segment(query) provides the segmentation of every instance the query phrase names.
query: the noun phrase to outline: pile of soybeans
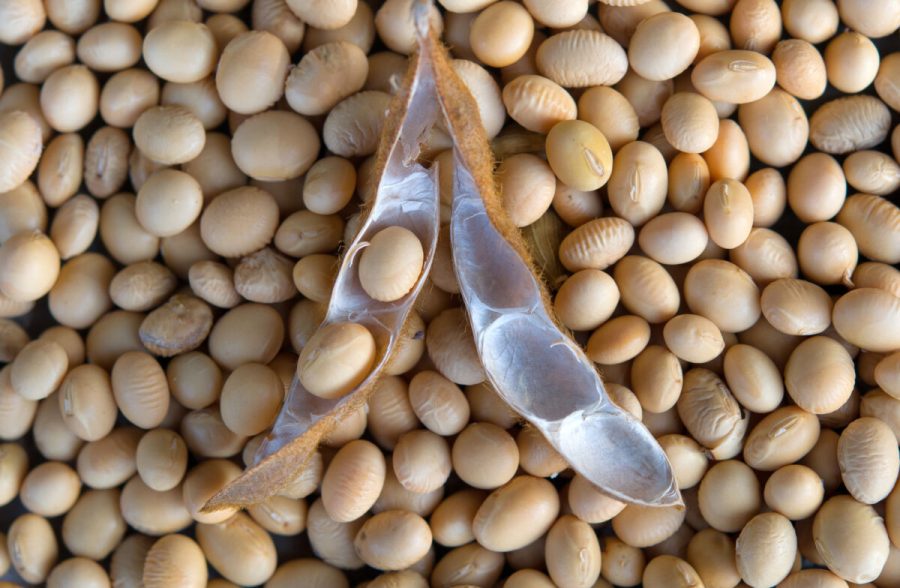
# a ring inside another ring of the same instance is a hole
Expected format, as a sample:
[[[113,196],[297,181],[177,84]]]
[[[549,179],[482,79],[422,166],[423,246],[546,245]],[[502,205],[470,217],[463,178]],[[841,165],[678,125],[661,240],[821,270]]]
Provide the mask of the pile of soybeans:
[[[375,196],[378,143],[416,46],[412,0],[0,0],[0,579],[0,587],[295,588],[609,588],[820,588],[900,586],[900,207],[900,68],[898,0],[508,0],[437,0],[429,20],[454,57],[452,66],[474,98],[497,161],[495,178],[505,212],[524,237],[551,294],[554,314],[602,374],[611,400],[643,422],[667,454],[685,506],[627,505],[600,492],[506,404],[486,380],[467,321],[445,224],[431,265],[412,227],[394,226],[377,233],[359,260],[359,282],[373,302],[400,302],[429,270],[397,348],[366,404],[327,434],[308,466],[275,496],[248,508],[202,509],[250,464],[296,380],[321,399],[342,397],[370,373],[380,344],[362,325],[321,328],[340,261]],[[424,138],[420,161],[450,165],[452,143],[439,131]],[[453,183],[441,182],[442,222],[450,219]]]

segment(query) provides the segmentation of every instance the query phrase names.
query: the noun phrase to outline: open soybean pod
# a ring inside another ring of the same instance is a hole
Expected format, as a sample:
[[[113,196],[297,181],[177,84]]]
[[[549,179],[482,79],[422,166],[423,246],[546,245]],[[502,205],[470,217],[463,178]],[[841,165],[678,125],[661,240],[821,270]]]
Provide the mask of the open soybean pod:
[[[377,153],[375,197],[356,236],[343,257],[323,324],[319,328],[319,332],[331,325],[351,323],[365,327],[373,336],[375,344],[375,359],[365,378],[344,395],[329,399],[311,394],[295,376],[285,402],[271,432],[258,448],[253,465],[205,504],[204,511],[258,503],[277,493],[300,473],[314,454],[319,443],[339,422],[364,407],[375,383],[388,363],[415,301],[429,272],[437,241],[439,222],[439,195],[436,169],[426,169],[417,162],[421,142],[441,116],[436,96],[434,65],[428,59],[420,57],[414,61],[388,115]],[[361,284],[358,266],[363,252],[378,232],[392,226],[401,226],[411,231],[420,241],[424,254],[424,262],[419,277],[406,295],[391,302],[377,301],[368,295]]]
[[[515,410],[535,426],[564,457],[574,469],[607,494],[619,500],[644,505],[664,506],[682,503],[670,465],[663,450],[643,424],[610,401],[600,377],[582,349],[560,329],[550,310],[549,297],[535,271],[521,236],[504,212],[492,178],[492,158],[484,131],[472,112],[477,112],[476,104],[448,63],[447,54],[432,34],[420,40],[420,60],[434,62],[437,91],[454,145],[454,183],[450,233],[454,266],[479,355],[487,376],[501,397]]]
[[[379,182],[375,200],[363,227],[343,261],[325,323],[352,321],[373,329],[380,353],[378,363],[367,379],[341,400],[325,402],[305,391],[296,381],[270,437],[261,445],[259,462],[208,502],[207,510],[256,502],[274,493],[301,469],[325,431],[365,402],[370,385],[385,364],[413,299],[418,293],[433,256],[438,209],[436,176],[416,164],[419,142],[435,124],[444,123],[454,142],[454,183],[450,235],[456,273],[481,361],[492,385],[512,408],[533,424],[579,473],[611,497],[640,505],[667,506],[682,503],[669,462],[650,432],[636,419],[612,403],[593,364],[557,324],[549,310],[549,298],[536,274],[522,237],[504,212],[493,182],[492,155],[472,97],[454,72],[448,55],[427,23],[430,1],[421,0],[413,5],[419,50],[389,118],[379,150]],[[400,223],[416,232],[427,252],[424,269],[415,287],[403,299],[383,307],[365,296],[353,269],[354,254],[382,227]],[[412,211],[432,224],[413,230]]]

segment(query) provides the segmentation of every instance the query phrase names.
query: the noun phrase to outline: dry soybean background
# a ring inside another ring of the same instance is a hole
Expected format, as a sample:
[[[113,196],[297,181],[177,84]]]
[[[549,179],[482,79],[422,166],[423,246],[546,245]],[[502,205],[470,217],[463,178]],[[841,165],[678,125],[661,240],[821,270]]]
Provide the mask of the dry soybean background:
[[[384,129],[400,124],[387,114],[418,45],[408,0],[0,0],[0,588],[37,585],[54,587],[479,588],[770,588],[900,587],[900,207],[900,0],[438,0],[427,17],[453,56],[452,67],[472,95],[494,155],[502,210],[524,238],[557,318],[603,375],[610,399],[646,425],[668,457],[685,506],[631,506],[603,494],[504,402],[486,379],[464,309],[449,243],[454,143],[440,124],[423,137],[419,161],[440,164],[441,227],[433,259],[412,226],[380,230],[360,259],[358,281],[373,303],[398,303],[430,272],[369,401],[327,434],[308,467],[273,497],[245,509],[202,510],[208,500],[242,474],[272,426],[295,378],[321,399],[341,398],[370,374],[383,344],[362,324],[321,325],[342,255],[359,230],[379,179],[378,143]]]

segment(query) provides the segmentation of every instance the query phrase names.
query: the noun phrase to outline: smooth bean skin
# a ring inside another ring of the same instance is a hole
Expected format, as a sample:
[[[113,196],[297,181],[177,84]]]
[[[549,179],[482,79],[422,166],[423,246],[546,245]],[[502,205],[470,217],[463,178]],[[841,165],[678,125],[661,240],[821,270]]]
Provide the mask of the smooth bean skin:
[[[550,483],[543,479],[520,475],[490,494],[479,508],[473,521],[473,532],[478,543],[493,551],[506,552],[521,548],[543,535],[551,527],[559,511],[559,497]]]
[[[550,577],[556,584],[577,587],[592,587],[600,575],[601,565],[601,554],[599,542],[593,529],[586,523],[571,515],[564,515],[557,520],[548,532],[546,541],[545,554]]]
[[[548,133],[546,143],[548,162],[556,175],[564,184],[579,190],[595,190],[606,184],[612,171],[612,153],[608,142],[601,132],[590,123],[575,120],[558,122]]]
[[[822,503],[824,495],[824,486],[822,480],[815,471],[804,465],[790,464],[776,470],[765,483],[764,496],[766,506],[792,520],[801,520],[813,515]]]
[[[700,36],[699,31],[691,19],[681,14],[673,12],[664,12],[649,17],[639,23],[629,42],[628,53],[630,66],[640,75],[649,80],[659,81],[673,78],[688,68],[700,48]]]
[[[810,124],[798,100],[780,88],[773,88],[767,95],[755,101],[738,106],[738,120],[742,129],[746,135],[751,153],[763,163],[777,167],[783,167],[797,160],[802,153],[810,136]]]
[[[719,119],[714,106],[709,100],[698,94],[679,92],[667,99],[661,111],[661,120],[663,132],[667,141],[674,147],[680,151],[690,153],[701,153],[711,148],[715,142],[718,135]]]
[[[774,64],[763,55],[754,51],[738,50],[727,50],[713,53],[699,62],[691,72],[691,82],[705,96],[710,99],[735,104],[744,104],[761,99],[774,87],[776,79],[776,69]]]
[[[661,153],[655,147],[642,141],[635,141],[622,146],[614,157],[613,168],[607,187],[607,192],[611,207],[615,213],[635,226],[640,226],[657,215],[664,205],[667,191],[666,163]]]
[[[819,421],[814,415],[794,406],[788,406],[777,409],[768,415],[751,430],[746,440],[743,452],[744,461],[756,470],[771,471],[797,461],[810,452],[815,445],[820,431]]]
[[[409,567],[425,556],[432,541],[431,531],[424,519],[414,513],[398,510],[388,510],[374,515],[363,524],[354,540],[354,546],[361,559],[369,565],[382,570],[400,570]]]
[[[878,288],[859,288],[841,296],[835,304],[832,316],[835,328],[841,336],[853,344],[868,350],[878,352],[887,352],[900,347],[894,326],[900,321],[900,310],[897,298]]]
[[[831,571],[847,581],[858,583],[870,582],[879,576],[888,558],[889,548],[889,539],[882,520],[871,506],[860,503],[850,496],[840,495],[833,497],[826,501],[815,516],[812,533],[819,555]]]

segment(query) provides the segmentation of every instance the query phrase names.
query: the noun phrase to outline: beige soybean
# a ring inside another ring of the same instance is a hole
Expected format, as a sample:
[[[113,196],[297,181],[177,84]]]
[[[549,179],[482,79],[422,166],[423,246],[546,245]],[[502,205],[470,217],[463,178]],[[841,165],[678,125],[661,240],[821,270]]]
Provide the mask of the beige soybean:
[[[275,547],[271,537],[248,516],[238,512],[233,518],[217,524],[207,524],[199,523],[196,527],[197,540],[210,565],[226,579],[240,585],[255,585],[264,583],[274,573],[277,563]]]
[[[429,515],[436,507],[443,497],[444,487],[425,493],[418,493],[410,491],[399,482],[391,467],[385,478],[384,488],[372,508],[374,514],[391,510],[401,510],[411,512],[423,517]]]
[[[205,340],[210,331],[213,321],[212,310],[205,302],[189,294],[176,294],[165,303],[148,314],[141,324],[139,334],[141,342],[147,350],[161,357],[168,357],[195,349]]]
[[[205,131],[201,122],[192,112],[181,106],[154,106],[143,112],[135,122],[133,133],[135,144],[143,154],[154,161],[168,165],[184,163],[193,159],[199,155],[205,144]]]
[[[856,194],[848,198],[837,217],[837,221],[851,232],[861,253],[872,260],[892,264],[900,263],[900,241],[895,237],[900,217],[900,208],[883,197],[871,194]]]
[[[33,421],[33,431],[35,442],[39,452],[44,458],[64,461],[68,461],[75,458],[84,442],[70,431],[64,422],[60,410],[58,393],[55,393],[40,403],[35,414],[32,407],[30,415],[23,406],[22,416],[26,422]]]
[[[525,227],[535,222],[550,208],[556,189],[556,180],[550,166],[542,159],[527,152],[506,157],[498,166],[497,173],[503,206],[513,223],[518,227]]]
[[[540,75],[520,75],[503,87],[502,96],[503,103],[510,117],[528,130],[540,133],[547,133],[557,122],[575,119],[577,113],[575,101],[566,90],[551,80]]]
[[[390,94],[378,91],[361,91],[341,101],[328,113],[322,131],[322,136],[326,147],[333,153],[342,157],[367,156],[375,153],[385,120],[385,116],[390,104]]]
[[[684,490],[694,487],[701,481],[709,466],[709,458],[706,449],[688,436],[677,434],[670,434],[659,437],[658,441],[665,452],[672,466],[674,475],[680,489]]]
[[[491,493],[477,511],[473,523],[473,532],[479,544],[492,551],[505,552],[524,547],[547,532],[556,518],[559,511],[559,498],[554,488],[547,480],[524,475],[513,478],[510,482]]]
[[[218,55],[218,49],[213,34],[206,25],[185,20],[174,20],[163,24],[150,30],[143,40],[143,56],[148,68],[156,75],[166,81],[182,83],[196,82],[210,75],[215,68]]]
[[[187,588],[193,588],[207,585],[207,568],[204,553],[194,540],[184,535],[174,534],[163,536],[155,542],[146,554],[142,578],[143,585],[149,588],[178,585]]]
[[[416,30],[412,19],[407,16],[411,13],[412,0],[387,0],[378,10],[374,20],[375,30],[363,36],[362,31],[353,32],[360,27],[358,23],[354,28],[352,21],[349,25],[344,40],[355,41],[350,37],[356,37],[355,42],[366,50],[371,49],[373,32],[377,31],[379,37],[390,50],[406,55],[412,54],[416,46]],[[429,25],[435,29],[440,36],[443,26],[442,16],[435,5],[429,9]],[[342,39],[337,37],[323,38],[316,37],[316,43]],[[308,47],[312,40],[308,34],[307,39]],[[371,31],[372,25],[366,25]],[[366,17],[371,22],[370,15]]]
[[[135,455],[137,472],[145,484],[153,490],[161,492],[173,489],[182,481],[187,467],[188,454],[186,444],[178,433],[165,429],[154,429],[144,434],[137,446]]]
[[[797,552],[797,537],[791,522],[785,517],[777,513],[762,513],[750,520],[741,531],[736,541],[736,563],[742,579],[750,586],[772,586],[780,582],[791,572]]]
[[[165,416],[169,406],[169,391],[165,373],[154,358],[145,352],[130,351],[120,356],[116,361],[111,371],[112,388],[118,407],[129,421],[142,428],[149,429],[158,426]]]
[[[71,37],[63,32],[56,30],[46,30],[38,33],[29,39],[16,54],[13,64],[16,77],[21,81],[35,84],[43,82],[54,70],[73,63],[75,58],[75,43]]]
[[[82,178],[84,151],[84,142],[80,135],[70,133],[57,136],[48,144],[38,166],[38,185],[41,195],[46,203],[54,208],[61,205],[75,194],[80,186]]]
[[[368,441],[356,440],[349,443],[340,449],[329,465],[322,481],[322,490],[323,504],[329,517],[338,522],[349,522],[358,519],[370,509],[380,494],[384,483],[386,467],[384,456],[376,446]]]
[[[646,320],[638,316],[632,315],[626,315],[609,320],[594,332],[588,341],[586,348],[587,356],[600,365],[616,365],[627,361],[638,355],[648,344],[651,334],[650,326]]]
[[[135,452],[142,433],[134,427],[120,427],[114,429],[107,435],[99,440],[86,443],[78,453],[77,464],[77,471],[84,484],[92,488],[101,489],[106,489],[121,485],[131,477],[136,471],[135,458]]]
[[[583,269],[570,276],[560,287],[554,301],[554,309],[561,322],[567,327],[573,330],[590,330],[599,327],[611,317],[620,299],[618,286],[610,275],[598,269]]]
[[[350,161],[339,157],[330,156],[320,159],[313,164],[306,173],[303,188],[303,202],[307,209],[313,213],[321,215],[329,215],[337,213],[345,207],[353,197],[357,176],[356,169]]]
[[[241,123],[233,134],[232,149],[235,163],[245,173],[252,178],[267,181],[285,180],[298,177],[308,170],[315,160],[319,150],[319,140],[314,128],[302,117],[291,112],[271,111],[253,116]]]
[[[304,43],[304,50],[309,51],[327,42],[346,41],[352,42],[361,48],[367,53],[371,50],[376,33],[372,10],[366,2],[356,2],[355,12],[346,24],[338,28],[328,30],[316,27],[311,27],[307,29],[303,39]]]
[[[141,59],[141,34],[134,26],[124,23],[108,22],[93,26],[82,34],[78,40],[76,50],[78,59],[93,70],[99,72],[109,72],[120,71],[133,66]]]
[[[599,542],[593,529],[586,523],[571,515],[564,515],[557,520],[547,533],[545,552],[550,577],[556,584],[577,587],[592,587],[599,577],[601,569],[601,554]]]
[[[243,114],[252,114],[263,111],[280,99],[284,91],[284,82],[290,66],[290,57],[282,41],[267,31],[250,31],[237,36],[231,40],[222,52],[216,72],[216,85],[221,99],[230,110]]]
[[[896,449],[896,439],[889,426],[879,419],[870,417],[862,417],[851,422],[842,432],[837,446],[838,458],[842,479],[846,488],[855,499],[865,504],[874,504],[886,498],[893,488],[900,465],[900,461]]]
[[[801,158],[792,168],[788,176],[787,187],[788,203],[792,210],[803,222],[810,223],[828,220],[839,212],[845,201],[847,189],[845,175],[839,163],[830,155],[823,153],[812,153]]]
[[[96,441],[103,438],[112,431],[118,414],[108,373],[100,367],[90,364],[85,364],[76,367],[67,374],[59,389],[59,406],[63,420],[71,431],[80,438],[89,441]]]
[[[265,303],[272,303],[283,302],[295,296],[296,292],[292,278],[293,264],[291,260],[270,248],[266,247],[241,259],[234,269],[233,276],[235,292],[249,301]]]
[[[698,94],[680,92],[673,95],[666,100],[661,112],[662,129],[666,139],[671,145],[680,151],[691,153],[700,153],[712,147],[718,137],[719,121],[718,116],[712,102]]]
[[[146,556],[154,542],[153,538],[136,533],[127,537],[115,550],[110,561],[110,576],[113,581],[119,583],[130,583],[139,585],[142,581],[143,570]]]
[[[727,535],[711,528],[707,528],[698,532],[689,542],[686,552],[686,559],[695,569],[705,584],[711,586],[736,586],[740,581],[740,576],[736,566],[734,540]]]
[[[874,379],[884,392],[894,397],[900,396],[900,352],[894,352],[883,357],[877,364],[874,371]]]
[[[708,56],[717,52],[731,49],[731,41],[728,30],[720,21],[713,17],[706,14],[693,14],[688,17],[693,21],[699,32],[700,38],[700,43],[698,52],[694,60],[694,66]]]
[[[766,228],[753,228],[745,241],[737,247],[729,251],[729,259],[739,267],[750,275],[759,286],[765,287],[774,281],[784,278],[796,278],[799,272],[798,261],[795,253],[790,244],[781,234]]]
[[[792,464],[778,469],[769,477],[765,484],[764,493],[765,504],[770,508],[791,520],[801,520],[813,515],[821,504],[824,496],[824,490],[823,481],[814,470],[804,465]]]
[[[25,345],[10,365],[9,377],[12,388],[22,397],[29,400],[39,400],[47,397],[57,388],[62,381],[68,368],[68,357],[63,347],[58,342],[39,339]]]
[[[900,185],[900,165],[894,159],[887,155],[876,151],[865,150],[853,153],[844,160],[843,167],[848,183],[857,190],[871,194],[884,196],[897,190]]]
[[[120,129],[111,127],[102,127],[95,132],[87,144],[84,160],[84,182],[92,196],[100,198],[107,198],[119,190],[127,179],[128,168],[127,163],[129,154],[132,150],[132,146],[127,134]]]
[[[681,359],[692,363],[704,363],[717,357],[725,348],[725,343],[721,333],[714,323],[702,316],[689,314],[683,314],[674,317],[667,322],[663,330],[663,335],[667,347],[677,356]]]
[[[0,242],[4,241],[19,232],[26,230],[45,230],[47,226],[47,208],[36,186],[30,180],[26,180],[9,191],[0,194]]]
[[[882,60],[874,84],[877,95],[887,104],[892,108],[896,110],[900,104],[900,90],[898,90],[898,79],[900,79],[900,57],[896,52],[885,56]]]
[[[667,192],[668,203],[677,211],[687,213],[695,213],[701,210],[704,196],[710,184],[710,175],[707,163],[702,156],[692,153],[678,153],[669,164],[669,174]]]
[[[207,77],[195,82],[185,83],[168,82],[164,85],[161,96],[161,104],[166,105],[177,105],[188,109],[200,120],[206,130],[211,130],[219,126],[227,119],[227,109],[219,97],[212,77]]]
[[[798,100],[780,88],[774,88],[767,95],[753,102],[741,105],[738,110],[738,119],[741,127],[746,135],[751,152],[756,158],[766,164],[778,167],[783,167],[797,160],[802,153],[810,136],[810,124]]]
[[[323,398],[338,398],[348,393],[366,378],[374,365],[377,351],[375,341],[372,335],[364,326],[353,323],[334,323],[318,330],[301,352],[297,367],[297,374],[301,382],[308,391]]]
[[[682,525],[685,519],[685,512],[682,508],[674,507],[651,507],[636,505],[628,505],[617,515],[612,520],[612,528],[618,538],[630,546],[640,548],[649,547],[657,544],[672,536]]]
[[[231,457],[241,452],[247,440],[245,437],[236,434],[225,426],[217,406],[213,406],[189,412],[182,419],[179,430],[190,452],[201,457]]]
[[[484,422],[475,422],[466,427],[457,437],[452,445],[451,458],[454,472],[467,484],[475,488],[486,489],[498,488],[512,479],[516,472],[519,462],[518,448],[512,436],[495,424]]]
[[[899,323],[900,311],[896,297],[876,288],[858,288],[840,297],[835,304],[832,316],[835,328],[841,336],[851,343],[871,351],[885,352],[898,348],[895,326]],[[880,324],[878,328],[873,327]]]
[[[686,588],[698,585],[703,585],[700,577],[696,570],[687,562],[677,556],[664,554],[656,557],[649,562],[644,570],[642,578],[642,585],[646,588],[656,588],[671,587]]]
[[[29,343],[30,338],[25,330],[17,323],[9,319],[0,319],[0,361],[7,363],[11,362],[22,348]]]
[[[308,513],[307,530],[310,543],[315,554],[324,561],[329,564],[342,569],[356,569],[365,565],[353,549],[353,540],[358,530],[366,520],[365,516],[349,523],[340,523],[331,519],[326,512],[321,499],[317,499],[310,507]]]
[[[641,141],[634,141],[621,147],[615,156],[612,170],[607,187],[607,192],[610,204],[615,213],[635,226],[642,225],[657,214],[662,208],[665,202],[667,189],[667,178],[666,163],[661,153],[651,144]]]
[[[296,263],[292,271],[292,277],[296,288],[302,296],[319,304],[327,304],[330,298],[333,285],[336,279],[339,266],[337,256],[326,254],[312,254],[303,258]]]
[[[397,442],[392,455],[392,467],[400,483],[409,490],[420,493],[426,493],[436,490],[445,484],[451,472],[450,450],[445,440],[433,432],[425,430],[416,430],[401,435]]]
[[[203,195],[199,183],[186,173],[171,169],[162,169],[151,175],[138,191],[135,211],[138,221],[150,233],[159,237],[166,237],[178,234],[188,228],[200,215],[203,202]]]
[[[117,358],[126,351],[143,349],[139,336],[140,326],[145,316],[141,313],[118,310],[114,310],[102,316],[91,328],[85,340],[85,348],[87,360],[106,370],[110,369]]]
[[[737,47],[766,54],[770,52],[781,36],[782,28],[781,16],[778,5],[772,0],[739,0],[733,6],[729,21],[732,39]]]
[[[102,315],[109,310],[112,304],[109,295],[109,285],[115,272],[112,262],[107,258],[97,253],[88,252],[69,260],[60,272],[58,280],[49,293],[49,308],[52,316],[60,323],[73,328],[84,328],[90,326]]]
[[[94,118],[98,110],[100,88],[96,78],[92,72],[85,65],[68,65],[54,71],[45,81],[41,88],[40,103],[44,116],[52,128],[63,133],[77,131],[83,128]]]
[[[814,335],[825,331],[831,322],[832,301],[827,292],[819,286],[803,280],[785,278],[772,281],[762,292],[760,303],[763,315],[770,324],[781,332],[792,335]]]
[[[623,586],[637,586],[640,582],[646,562],[646,556],[642,550],[628,545],[614,537],[605,537],[602,553],[602,560],[601,573],[603,578],[611,584]]]
[[[274,198],[268,193],[258,188],[247,186],[224,192],[210,202],[201,216],[200,229],[203,242],[214,252],[227,257],[234,257],[248,254],[267,244],[274,236],[278,221],[278,209]]]
[[[699,507],[704,519],[716,530],[728,533],[740,531],[759,510],[761,503],[761,495],[759,483],[753,470],[742,462],[733,460],[716,463],[707,472],[699,486]]]
[[[488,7],[479,14],[471,24],[469,39],[472,52],[485,64],[495,67],[503,67],[514,63],[528,50],[534,31],[534,22],[526,9],[520,5],[504,0]]]
[[[660,81],[673,78],[688,68],[693,61],[700,47],[700,36],[699,31],[693,21],[685,15],[674,12],[663,12],[649,17],[639,23],[630,39],[628,49],[629,64],[633,70],[646,79]]]
[[[289,588],[295,584],[297,578],[304,578],[311,588],[325,588],[331,586],[335,588],[349,588],[349,584],[343,572],[319,560],[312,558],[302,558],[285,562],[280,565],[266,584],[267,588]],[[385,586],[394,586],[394,584],[385,584]],[[405,588],[402,584],[396,588]]]
[[[149,72],[139,69],[128,69],[115,74],[106,81],[100,94],[99,105],[100,114],[105,123],[117,127],[131,127],[143,111],[152,106],[158,104],[160,96],[159,82],[157,78]]]
[[[120,512],[120,493],[118,489],[105,489],[84,492],[62,521],[62,539],[65,546],[73,555],[98,560],[106,559],[121,543],[127,528],[125,521]]]
[[[297,112],[304,115],[316,115],[325,114],[340,101],[362,89],[368,73],[368,63],[364,52],[353,43],[342,41],[321,45],[305,54],[296,67],[291,70],[286,82],[285,93],[288,104]]]
[[[859,92],[871,84],[876,77],[879,67],[879,55],[878,50],[872,41],[867,37],[855,31],[846,31],[834,37],[825,48],[824,57],[829,84],[841,91],[848,94]]]
[[[30,123],[38,123],[44,143],[52,137],[52,129],[43,113],[40,103],[40,88],[36,85],[24,83],[18,83],[5,88],[0,99],[0,112],[7,114],[17,110],[22,111],[32,117]],[[39,153],[34,153],[35,159]]]
[[[819,422],[815,415],[795,406],[787,406],[777,409],[768,415],[751,430],[746,440],[743,453],[744,461],[756,470],[765,471],[772,471],[797,461],[810,452],[815,445],[820,431]]]
[[[547,440],[542,433],[532,427],[525,427],[515,436],[520,459],[519,464],[522,470],[537,477],[551,477],[568,468],[568,464],[562,456]]]
[[[778,367],[763,351],[753,346],[741,343],[729,347],[724,356],[723,367],[724,375],[729,388],[738,402],[748,410],[761,414],[770,412],[779,406],[784,394],[784,387]]]
[[[275,233],[273,242],[277,249],[284,253],[293,257],[302,258],[314,253],[330,253],[339,246],[345,224],[339,216],[332,214],[321,214],[306,210],[300,210],[287,217],[280,225]]]
[[[866,95],[855,95],[832,100],[820,106],[809,119],[809,141],[816,148],[827,153],[840,154],[873,147],[884,141],[890,129],[890,113],[888,107],[875,97]]]
[[[790,35],[806,41],[813,44],[817,44],[830,38],[837,32],[839,21],[838,11],[834,3],[826,0],[788,0],[782,4],[782,16],[785,28]]]
[[[559,259],[570,272],[590,268],[603,270],[620,260],[631,248],[634,242],[634,228],[625,220],[614,217],[604,217],[585,223],[564,238],[559,249]]]
[[[473,385],[484,382],[486,376],[477,354],[474,341],[464,309],[457,307],[444,310],[429,323],[425,339],[428,356],[441,374],[458,385]]]
[[[695,88],[706,97],[712,100],[736,104],[742,104],[761,99],[773,88],[776,78],[776,69],[772,62],[763,55],[754,51],[740,50],[725,50],[713,53],[701,60],[691,72],[691,80]]]
[[[26,475],[19,490],[19,498],[28,511],[47,517],[54,517],[68,512],[76,502],[81,489],[81,481],[77,473],[69,466],[60,462],[49,461],[38,465]]]
[[[734,436],[741,436],[746,427],[746,420],[741,409],[722,380],[713,372],[704,368],[694,368],[684,373],[681,393],[677,400],[677,412],[685,427],[698,442],[715,452],[719,452],[723,449],[730,451],[730,443]]]
[[[412,382],[408,385],[402,378],[394,376],[380,378],[374,385],[372,394],[369,398],[368,405],[368,429],[375,441],[382,447],[389,450],[395,446],[400,436],[417,428],[419,424],[411,402],[412,398],[408,393],[412,386]],[[443,377],[433,372],[423,372],[419,382],[426,382],[431,380],[430,375],[434,375],[441,380]],[[417,388],[422,385],[417,383]]]
[[[840,495],[831,498],[823,504],[815,516],[812,532],[818,554],[832,572],[846,580],[857,583],[870,582],[879,576],[888,558],[890,542],[882,520],[871,506],[860,503],[850,496]]]
[[[110,283],[110,296],[114,304],[126,310],[135,311],[147,311],[161,304],[173,291],[177,285],[177,280],[173,273],[165,266],[149,260],[128,265],[117,273]]]
[[[634,360],[631,367],[631,387],[644,410],[655,413],[665,412],[674,406],[681,392],[682,378],[682,370],[677,356],[662,346],[650,345],[641,352]]]
[[[277,311],[266,305],[248,303],[233,308],[218,320],[210,333],[208,342],[209,354],[215,362],[227,370],[232,370],[244,363],[255,361],[259,363],[267,363],[274,358],[281,347],[284,336],[284,323]]]
[[[98,232],[100,214],[100,210],[95,200],[83,193],[70,199],[58,209],[51,224],[49,234],[60,255],[61,259],[65,260],[81,254],[89,248]]]
[[[267,531],[273,534],[283,536],[296,536],[305,530],[307,510],[306,502],[301,499],[294,499],[282,496],[272,496],[265,501],[249,508],[248,512],[254,520]]]
[[[753,223],[753,207],[752,198],[746,187],[739,181],[732,179],[725,179],[714,182],[706,193],[703,206],[704,220],[710,239],[724,249],[732,249],[742,244],[749,236]]]
[[[580,88],[603,85],[612,85],[620,81],[625,75],[628,68],[628,58],[624,50],[614,39],[599,31],[585,30],[572,30],[552,35],[540,45],[536,54],[536,65],[541,74],[564,87]]]
[[[806,227],[801,234],[797,247],[797,252],[800,269],[804,275],[812,281],[821,285],[828,285],[848,282],[857,263],[858,255],[857,245],[852,233],[840,224],[833,222],[817,222]]]
[[[56,342],[63,346],[67,355],[70,367],[84,363],[85,357],[85,346],[82,337],[75,330],[65,326],[57,325],[46,329],[42,332],[39,338]]]
[[[716,259],[709,259],[698,262],[689,270],[684,283],[684,298],[691,311],[709,319],[724,332],[740,332],[752,326],[760,316],[759,291],[748,274],[732,263]]]
[[[21,231],[5,241],[0,247],[0,294],[14,301],[26,302],[36,300],[49,292],[60,274],[58,252],[50,239],[39,231]]]
[[[108,576],[104,568],[94,561],[84,558],[73,558],[62,561],[51,571],[47,579],[47,587],[58,588],[72,585],[83,586],[87,588],[104,588],[110,585]]]
[[[273,423],[284,396],[284,390],[280,379],[272,369],[260,364],[249,363],[239,367],[231,373],[225,381],[221,391],[220,406],[223,421],[231,430],[240,435],[251,436],[260,433]]]
[[[201,511],[204,504],[216,493],[241,474],[241,469],[237,465],[230,461],[222,459],[211,459],[202,462],[191,468],[187,473],[181,486],[182,494],[185,506],[195,521],[207,524],[215,524],[229,519],[237,512],[237,508],[226,508],[207,513]]]
[[[378,301],[389,302],[398,300],[406,295],[416,283],[421,273],[424,261],[424,252],[418,237],[411,231],[399,226],[392,226],[381,230],[373,236],[369,244],[363,251],[359,261],[359,277],[362,287],[369,296]]]
[[[569,509],[580,519],[591,524],[601,523],[610,520],[621,512],[627,505],[602,493],[583,476],[576,474],[568,486],[567,501]]]
[[[22,579],[29,583],[38,584],[43,582],[58,559],[58,545],[50,524],[46,519],[38,515],[30,513],[18,516],[9,527],[7,533],[7,547],[14,570]]]
[[[429,526],[420,516],[410,512],[399,510],[389,510],[377,514],[366,521],[359,530],[354,541],[354,546],[361,559],[367,564],[377,569],[386,570],[400,570],[409,567],[425,556],[431,544],[432,538]]]
[[[769,227],[779,220],[784,210],[786,203],[786,189],[785,182],[780,173],[772,168],[763,168],[749,175],[744,183],[751,195],[753,201],[754,219],[754,227]]]
[[[809,100],[817,98],[824,93],[827,83],[826,65],[822,56],[816,48],[808,41],[799,39],[787,39],[778,42],[772,54],[772,58],[776,71],[776,78],[779,85],[792,95],[800,99]]]

